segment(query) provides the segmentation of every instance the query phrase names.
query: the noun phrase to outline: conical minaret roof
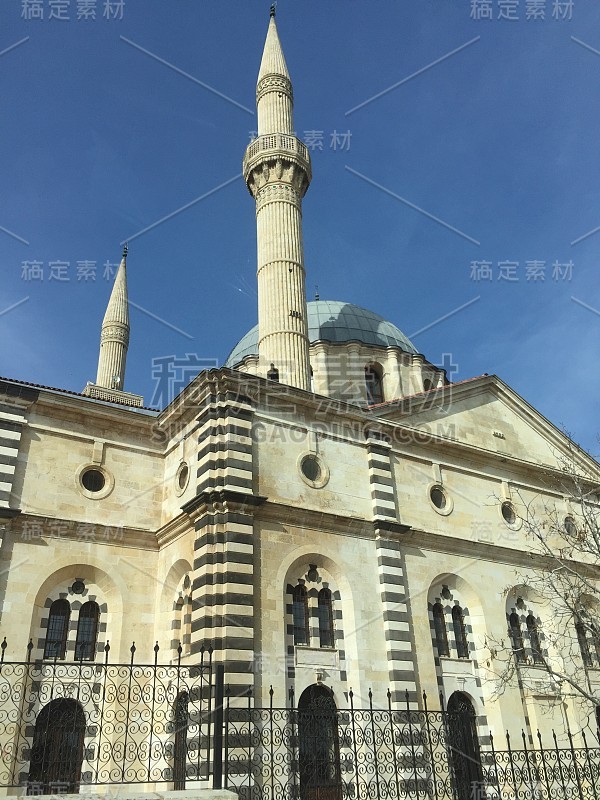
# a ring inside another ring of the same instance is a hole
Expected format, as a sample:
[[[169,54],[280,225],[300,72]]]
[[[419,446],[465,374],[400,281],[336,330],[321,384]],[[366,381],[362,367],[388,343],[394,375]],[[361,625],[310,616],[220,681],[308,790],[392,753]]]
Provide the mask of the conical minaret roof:
[[[290,77],[277,31],[274,8],[271,9],[270,21],[264,48],[258,78],[259,83],[266,75],[279,75],[290,79]]]
[[[127,283],[126,271],[127,245],[125,245],[122,258],[114,283],[107,308],[104,317],[102,325],[118,323],[129,327],[129,313]]]
[[[96,383],[88,382],[82,393],[86,396],[106,401],[122,403],[133,406],[142,406],[144,397],[124,391],[125,370],[130,331],[126,269],[127,245],[125,245],[121,262],[116,276],[102,324],[100,340],[100,350]]]

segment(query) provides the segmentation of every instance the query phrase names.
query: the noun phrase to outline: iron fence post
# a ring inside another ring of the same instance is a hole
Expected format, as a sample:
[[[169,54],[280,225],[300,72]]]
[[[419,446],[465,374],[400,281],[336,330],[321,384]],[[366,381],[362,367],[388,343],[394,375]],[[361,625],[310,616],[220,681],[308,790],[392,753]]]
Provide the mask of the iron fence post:
[[[537,732],[537,736],[540,750],[540,754],[544,776],[545,788],[548,794],[548,797],[550,797],[550,784],[548,778],[548,773],[547,769],[545,756],[545,752],[540,731],[538,728]]]
[[[356,783],[355,792],[355,797],[360,797],[359,786],[359,773],[358,756],[356,735],[354,706],[353,701],[353,690],[350,689],[349,694],[351,713],[352,733],[355,779]]]
[[[529,758],[529,754],[526,741],[526,735],[524,730],[522,728],[522,738],[525,757],[526,767],[527,765],[528,780],[530,787],[530,791],[534,797],[534,791],[533,780]]]
[[[562,766],[560,756],[556,734],[554,730],[552,730],[552,734],[554,742],[554,746],[557,764],[560,776],[563,794],[564,797],[567,797],[566,788],[564,781]]]
[[[214,719],[213,750],[213,789],[222,789],[223,765],[223,750],[224,702],[224,664],[217,664],[215,675],[215,696]]]
[[[570,745],[571,757],[573,765],[577,786],[579,796],[580,800],[584,800],[583,796],[581,783],[578,764],[577,761],[577,755],[574,749],[573,744],[573,740],[571,730],[567,729],[568,736]]]
[[[390,723],[390,734],[394,764],[397,765],[397,758],[394,725],[393,714],[391,700],[391,692],[389,687],[387,692],[388,706],[388,711]],[[394,769],[396,789],[396,797],[400,799],[400,790],[398,774],[398,769]]]
[[[229,729],[230,691],[228,685],[226,692],[227,703],[225,711],[224,730],[224,736],[225,740],[224,745],[224,786],[223,788],[228,789],[228,780],[229,774],[228,770],[229,762]]]
[[[509,761],[511,770],[511,774],[513,783],[514,796],[515,800],[519,797],[519,792],[518,790],[515,772],[515,766],[513,754],[511,749],[509,732],[507,730],[506,735],[507,746],[509,757]]]
[[[414,743],[412,724],[409,694],[408,690],[405,690],[405,697],[408,731],[409,740],[410,742],[411,756],[414,778],[414,787],[417,799],[419,797],[418,784],[418,773],[415,748]]]

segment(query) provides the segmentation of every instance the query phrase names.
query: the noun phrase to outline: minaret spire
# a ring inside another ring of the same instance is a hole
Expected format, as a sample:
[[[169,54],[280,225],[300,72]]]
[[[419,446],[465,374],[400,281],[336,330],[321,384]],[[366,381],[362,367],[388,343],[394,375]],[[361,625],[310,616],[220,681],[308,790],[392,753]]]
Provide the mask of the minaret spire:
[[[311,167],[308,149],[294,134],[292,84],[279,38],[275,18],[275,7],[271,6],[269,24],[257,82],[258,138],[248,145],[244,159],[243,170],[248,189],[255,199],[257,220],[259,351],[259,375],[278,374],[280,382],[306,390],[310,389],[309,347],[302,228],[302,199],[311,181]]]
[[[88,383],[83,394],[102,399],[115,400],[133,405],[142,405],[142,397],[124,392],[125,369],[130,333],[129,306],[127,284],[127,264],[128,246],[126,242],[123,248],[122,259],[116,275],[101,328],[100,347],[96,384]]]
[[[102,324],[101,335],[100,351],[96,384],[102,387],[123,391],[125,374],[126,359],[129,342],[130,330],[126,267],[128,248],[125,243],[121,262],[114,283]]]

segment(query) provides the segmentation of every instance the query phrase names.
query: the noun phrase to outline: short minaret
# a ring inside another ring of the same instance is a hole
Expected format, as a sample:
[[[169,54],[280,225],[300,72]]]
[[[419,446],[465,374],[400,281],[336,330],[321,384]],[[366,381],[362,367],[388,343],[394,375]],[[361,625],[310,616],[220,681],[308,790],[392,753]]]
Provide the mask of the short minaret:
[[[84,391],[86,395],[102,399],[125,403],[131,405],[142,405],[142,397],[124,392],[125,369],[130,333],[129,311],[127,287],[126,265],[128,248],[125,243],[121,262],[116,276],[102,324],[100,342],[100,350],[96,383],[88,383]]]
[[[302,199],[308,188],[312,176],[309,149],[293,134],[293,89],[275,24],[275,11],[272,5],[268,31],[258,77],[257,90],[258,138],[250,143],[244,157],[243,172],[248,188],[256,202],[258,271],[259,374],[305,390],[310,390],[309,346],[302,229]]]

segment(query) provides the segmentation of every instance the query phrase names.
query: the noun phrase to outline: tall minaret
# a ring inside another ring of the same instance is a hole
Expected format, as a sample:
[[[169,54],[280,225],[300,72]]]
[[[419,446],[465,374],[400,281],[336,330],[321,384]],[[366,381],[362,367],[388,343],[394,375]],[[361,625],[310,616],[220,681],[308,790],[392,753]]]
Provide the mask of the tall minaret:
[[[256,202],[258,270],[259,374],[305,390],[310,390],[309,346],[302,232],[302,200],[311,180],[311,164],[307,147],[294,135],[293,114],[293,89],[276,28],[274,6],[272,6],[268,31],[258,77],[257,90],[258,138],[250,143],[244,156],[243,173],[249,190]]]
[[[142,405],[142,397],[124,392],[125,371],[130,332],[129,311],[126,270],[126,264],[128,248],[125,243],[121,262],[116,276],[102,324],[100,342],[100,349],[96,384],[88,383],[83,393],[101,399],[114,400],[132,405]]]
[[[100,350],[96,385],[112,389],[123,390],[124,384],[125,370],[130,330],[126,271],[127,245],[125,243],[121,262],[114,283],[101,329]]]

